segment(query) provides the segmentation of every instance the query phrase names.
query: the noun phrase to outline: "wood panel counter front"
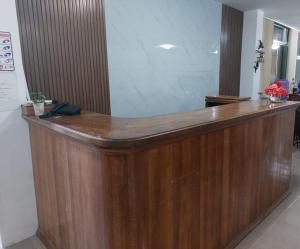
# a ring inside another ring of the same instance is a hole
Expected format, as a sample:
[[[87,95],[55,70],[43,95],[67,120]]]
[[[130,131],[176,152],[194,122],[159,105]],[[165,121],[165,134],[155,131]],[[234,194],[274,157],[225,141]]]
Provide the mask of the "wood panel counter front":
[[[215,249],[232,248],[289,193],[291,173],[294,117],[295,111],[299,104],[292,102],[269,105],[263,102],[250,101],[182,113],[145,118],[117,118],[94,113],[83,113],[79,116],[50,118],[44,121],[34,117],[23,117],[29,122],[39,222],[38,235],[49,249]]]

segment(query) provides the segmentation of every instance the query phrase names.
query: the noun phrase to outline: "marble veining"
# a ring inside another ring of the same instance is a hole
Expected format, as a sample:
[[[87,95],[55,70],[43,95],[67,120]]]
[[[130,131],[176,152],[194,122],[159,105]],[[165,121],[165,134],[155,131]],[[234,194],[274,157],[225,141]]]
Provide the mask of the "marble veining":
[[[204,107],[204,96],[217,94],[219,85],[219,57],[221,25],[221,4],[210,0],[154,0],[150,1],[142,0],[108,0],[106,4],[106,16],[109,71],[112,115],[125,117],[148,116],[191,110]]]

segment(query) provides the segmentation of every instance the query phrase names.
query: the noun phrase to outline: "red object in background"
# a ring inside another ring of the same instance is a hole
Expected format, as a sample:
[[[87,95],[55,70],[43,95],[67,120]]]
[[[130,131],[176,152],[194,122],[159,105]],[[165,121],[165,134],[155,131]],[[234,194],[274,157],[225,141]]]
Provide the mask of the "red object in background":
[[[271,96],[288,96],[288,92],[279,81],[275,81],[275,82],[271,84],[265,88],[265,94]]]

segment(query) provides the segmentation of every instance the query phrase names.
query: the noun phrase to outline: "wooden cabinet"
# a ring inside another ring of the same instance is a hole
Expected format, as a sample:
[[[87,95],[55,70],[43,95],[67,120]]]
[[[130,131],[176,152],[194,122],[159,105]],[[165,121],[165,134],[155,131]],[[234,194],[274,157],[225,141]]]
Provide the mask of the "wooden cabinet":
[[[282,200],[289,192],[291,174],[293,129],[295,110],[299,104],[289,102],[267,106],[262,102],[244,102],[188,112],[148,118],[124,119],[93,113],[83,113],[79,116],[52,118],[43,121],[35,117],[23,117],[29,122],[39,222],[38,234],[49,249],[213,249],[232,248]]]
[[[227,104],[237,103],[240,102],[247,101],[251,100],[251,97],[245,97],[229,96],[221,95],[219,96],[206,96],[205,100],[206,104],[206,107],[210,107],[222,105]]]
[[[300,94],[290,94],[289,96],[289,100],[292,101],[300,101]]]

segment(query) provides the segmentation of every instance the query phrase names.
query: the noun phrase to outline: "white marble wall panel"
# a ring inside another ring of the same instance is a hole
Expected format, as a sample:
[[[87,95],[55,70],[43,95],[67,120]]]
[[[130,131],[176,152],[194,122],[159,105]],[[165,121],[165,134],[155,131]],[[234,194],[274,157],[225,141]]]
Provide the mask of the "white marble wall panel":
[[[219,84],[219,70],[220,58],[219,54],[221,27],[221,16],[222,8],[221,4],[210,0],[107,0],[106,5],[106,16],[109,71],[112,115],[117,116],[132,117],[147,116],[191,110],[204,107],[204,99],[206,95],[218,94]]]

